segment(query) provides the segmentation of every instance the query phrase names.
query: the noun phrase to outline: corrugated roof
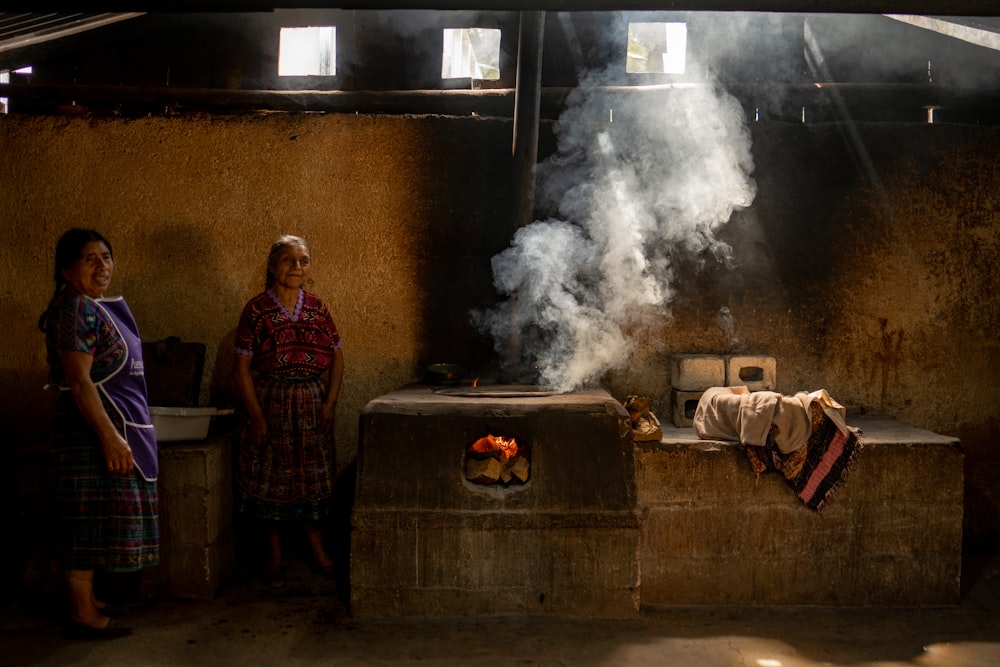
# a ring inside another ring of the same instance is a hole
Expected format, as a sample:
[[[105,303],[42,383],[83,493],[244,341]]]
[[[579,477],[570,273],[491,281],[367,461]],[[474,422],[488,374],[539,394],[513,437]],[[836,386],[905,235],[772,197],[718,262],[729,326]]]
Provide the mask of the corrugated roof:
[[[140,13],[0,13],[0,53],[47,42],[144,15]]]

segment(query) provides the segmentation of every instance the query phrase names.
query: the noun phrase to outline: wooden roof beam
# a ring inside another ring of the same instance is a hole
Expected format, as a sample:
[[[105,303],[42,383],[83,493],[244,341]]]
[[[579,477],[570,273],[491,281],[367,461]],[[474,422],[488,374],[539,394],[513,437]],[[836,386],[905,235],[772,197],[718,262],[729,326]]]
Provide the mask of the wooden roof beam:
[[[169,1],[141,0],[9,0],[4,3],[5,11],[140,12],[253,12],[280,9],[334,9],[389,10],[421,9],[434,10],[513,11],[736,11],[761,12],[898,14],[973,16],[1000,16],[1000,3],[995,0],[175,0]]]

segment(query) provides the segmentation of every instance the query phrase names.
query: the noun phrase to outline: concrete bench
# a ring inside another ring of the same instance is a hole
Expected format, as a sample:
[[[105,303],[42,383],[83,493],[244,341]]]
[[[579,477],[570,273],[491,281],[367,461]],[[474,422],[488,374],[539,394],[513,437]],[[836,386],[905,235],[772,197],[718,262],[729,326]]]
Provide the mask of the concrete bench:
[[[634,443],[640,535],[641,604],[646,605],[881,605],[920,606],[957,604],[960,591],[964,469],[961,442],[886,417],[848,417],[848,424],[862,429],[863,449],[858,453],[852,474],[820,514],[805,507],[776,471],[755,477],[743,448],[739,443],[699,440],[693,429],[665,426],[661,442]]]

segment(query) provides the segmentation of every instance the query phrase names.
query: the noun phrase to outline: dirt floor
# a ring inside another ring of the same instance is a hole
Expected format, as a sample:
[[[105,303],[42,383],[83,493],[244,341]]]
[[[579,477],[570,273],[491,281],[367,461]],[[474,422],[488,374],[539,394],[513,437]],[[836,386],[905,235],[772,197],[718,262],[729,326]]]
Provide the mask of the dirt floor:
[[[0,606],[0,665],[121,666],[152,665],[230,665],[337,666],[362,665],[478,666],[511,665],[731,667],[897,666],[986,667],[1000,663],[1000,556],[970,558],[965,566],[963,599],[956,608],[645,608],[637,620],[615,621],[511,616],[374,620],[352,619],[341,594],[345,585],[315,577],[299,560],[288,563],[289,586],[278,593],[265,588],[256,572],[248,568],[238,573],[211,602],[138,602],[130,605],[128,619],[137,626],[133,635],[121,639],[83,642],[64,639],[58,613],[28,602]]]

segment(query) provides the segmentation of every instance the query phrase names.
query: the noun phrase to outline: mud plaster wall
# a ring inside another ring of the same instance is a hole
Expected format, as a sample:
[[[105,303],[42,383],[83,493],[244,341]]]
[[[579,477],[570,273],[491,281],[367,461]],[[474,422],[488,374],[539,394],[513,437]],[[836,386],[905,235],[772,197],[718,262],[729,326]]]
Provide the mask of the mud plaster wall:
[[[440,289],[444,303],[467,305],[482,299],[468,295],[470,286],[489,283],[489,265],[470,266],[468,256],[490,255],[492,248],[481,248],[491,236],[471,232],[490,228],[495,217],[495,178],[506,188],[510,171],[503,159],[481,160],[479,154],[510,143],[508,126],[466,120],[278,115],[228,119],[197,118],[124,121],[50,118],[6,119],[0,128],[5,158],[2,175],[3,200],[5,305],[13,325],[3,334],[8,351],[2,372],[18,438],[41,438],[36,426],[48,401],[40,391],[45,377],[44,348],[33,323],[52,290],[52,253],[56,239],[69,225],[100,229],[114,244],[116,263],[113,291],[126,295],[145,341],[174,336],[207,344],[208,350],[201,403],[222,406],[234,403],[230,381],[234,332],[244,302],[262,289],[269,245],[282,232],[305,236],[314,255],[311,289],[328,301],[344,340],[347,369],[337,428],[341,462],[354,456],[358,413],[366,401],[412,379],[425,355],[434,353],[423,341],[440,339],[432,330],[451,321],[432,305],[432,290]],[[463,355],[469,336],[448,342],[450,354]]]
[[[259,115],[240,117],[145,118],[139,120],[8,116],[0,119],[0,198],[2,305],[7,325],[0,332],[0,404],[4,405],[7,449],[42,439],[47,410],[44,347],[34,323],[51,294],[51,254],[57,237],[70,225],[100,228],[116,246],[115,290],[127,296],[147,341],[172,335],[209,345],[201,402],[221,406],[233,403],[229,379],[234,329],[243,303],[261,288],[267,247],[279,233],[297,233],[309,239],[315,260],[311,288],[328,301],[345,340],[347,368],[337,427],[339,464],[343,470],[356,454],[358,414],[367,401],[417,377],[422,363],[446,360],[484,368],[489,346],[467,327],[467,310],[492,298],[489,260],[509,240],[510,122],[493,120],[341,115]],[[680,266],[676,300],[656,321],[636,325],[637,355],[628,368],[610,372],[603,384],[620,400],[629,394],[649,395],[660,418],[669,422],[669,355],[675,353],[750,353],[776,357],[779,392],[824,388],[851,410],[886,414],[962,439],[967,449],[967,531],[977,543],[1000,544],[997,438],[1000,432],[997,331],[1000,246],[1000,130],[970,126],[758,124],[752,127],[758,196],[752,207],[738,214],[720,234],[735,247],[737,268]],[[723,305],[731,311],[731,330],[720,316]]]

